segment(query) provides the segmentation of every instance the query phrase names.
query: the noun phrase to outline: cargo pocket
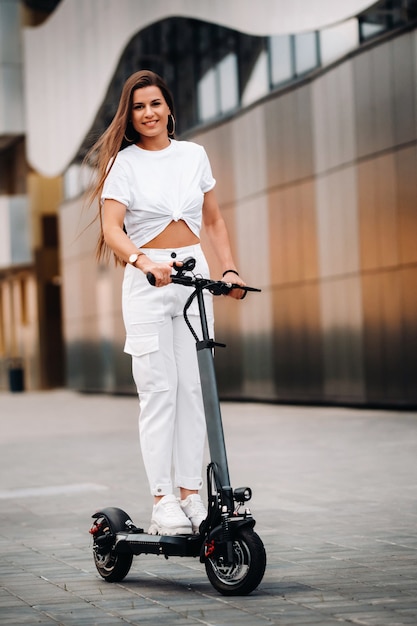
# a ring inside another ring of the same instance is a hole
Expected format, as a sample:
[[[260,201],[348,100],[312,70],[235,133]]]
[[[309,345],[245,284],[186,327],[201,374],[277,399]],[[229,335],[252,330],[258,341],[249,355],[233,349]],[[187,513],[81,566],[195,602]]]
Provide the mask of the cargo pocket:
[[[156,332],[151,334],[137,335],[128,335],[125,342],[124,351],[132,356],[132,371],[138,392],[151,392],[166,391],[169,387],[166,372],[166,367],[159,346],[159,336]]]

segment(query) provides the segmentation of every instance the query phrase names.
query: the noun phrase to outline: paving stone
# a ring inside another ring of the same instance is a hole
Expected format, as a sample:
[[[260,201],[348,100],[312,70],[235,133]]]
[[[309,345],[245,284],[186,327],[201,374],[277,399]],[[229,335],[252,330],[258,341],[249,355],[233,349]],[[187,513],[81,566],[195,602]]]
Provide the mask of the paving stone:
[[[259,588],[247,597],[222,597],[212,588],[198,559],[165,558],[148,555],[135,557],[131,570],[123,582],[108,585],[98,574],[93,563],[89,531],[92,513],[103,506],[120,506],[140,525],[148,524],[152,506],[137,441],[137,398],[131,397],[92,396],[60,391],[0,395],[0,476],[0,623],[5,626],[35,625],[86,626],[150,625],[263,626],[278,624],[285,626],[338,626],[353,623],[372,626],[398,626],[417,623],[416,573],[417,569],[417,486],[415,480],[417,461],[417,413],[404,412],[225,403],[222,407],[232,483],[250,485],[255,493],[251,506],[257,521],[256,528],[267,549],[268,566]]]

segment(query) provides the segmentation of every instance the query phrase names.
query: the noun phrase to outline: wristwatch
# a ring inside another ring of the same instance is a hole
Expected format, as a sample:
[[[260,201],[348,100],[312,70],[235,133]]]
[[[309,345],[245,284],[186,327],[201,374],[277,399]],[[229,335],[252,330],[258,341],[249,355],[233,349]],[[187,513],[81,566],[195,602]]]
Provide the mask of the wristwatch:
[[[144,253],[141,252],[137,252],[139,253],[134,253],[130,255],[128,260],[130,264],[135,265],[136,262],[139,257]]]

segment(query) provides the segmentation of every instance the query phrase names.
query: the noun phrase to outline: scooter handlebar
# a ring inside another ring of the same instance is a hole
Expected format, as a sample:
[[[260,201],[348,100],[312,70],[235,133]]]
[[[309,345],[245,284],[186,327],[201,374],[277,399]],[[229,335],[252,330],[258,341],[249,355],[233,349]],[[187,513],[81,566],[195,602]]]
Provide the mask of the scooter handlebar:
[[[260,289],[238,284],[221,281],[214,281],[210,279],[197,276],[185,276],[183,272],[190,272],[194,269],[196,262],[193,257],[186,257],[179,266],[174,262],[173,267],[178,273],[171,276],[171,281],[174,283],[192,287],[196,289],[207,289],[214,295],[228,295],[231,290],[236,289],[240,289],[245,292],[244,297],[248,291],[256,292],[260,292]],[[146,275],[148,281],[152,286],[156,286],[156,280],[154,275],[150,271]]]
[[[185,286],[206,288],[214,295],[228,295],[232,289],[240,289],[246,292],[261,292],[261,289],[256,288],[245,285],[241,285],[222,281],[213,281],[209,279],[179,275],[171,275],[171,282]],[[149,271],[146,275],[149,283],[154,287],[156,283],[155,276]]]

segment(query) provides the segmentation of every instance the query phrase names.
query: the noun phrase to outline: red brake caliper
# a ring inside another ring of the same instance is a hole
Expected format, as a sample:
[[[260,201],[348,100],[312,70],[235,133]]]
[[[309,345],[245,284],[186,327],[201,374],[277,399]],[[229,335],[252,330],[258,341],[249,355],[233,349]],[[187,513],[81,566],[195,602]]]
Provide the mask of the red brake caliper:
[[[211,542],[206,542],[205,545],[205,556],[206,558],[211,556],[214,553],[215,549],[215,541],[213,540],[209,541]]]

